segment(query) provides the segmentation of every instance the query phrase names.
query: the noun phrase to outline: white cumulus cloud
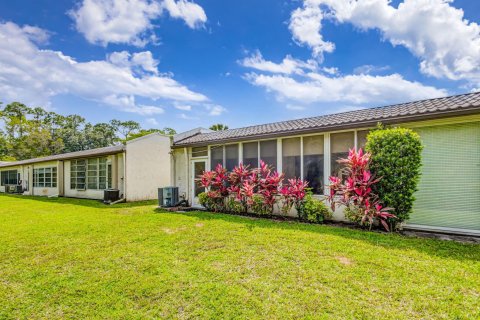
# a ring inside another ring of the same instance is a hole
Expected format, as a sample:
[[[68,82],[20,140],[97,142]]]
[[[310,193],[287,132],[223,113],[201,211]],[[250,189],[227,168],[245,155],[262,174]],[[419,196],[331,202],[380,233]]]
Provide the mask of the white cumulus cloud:
[[[312,70],[316,70],[318,66],[316,62],[317,61],[309,60],[306,62],[293,58],[289,55],[286,56],[281,63],[274,63],[274,62],[265,60],[260,52],[257,50],[251,57],[247,57],[240,61],[240,64],[246,67],[253,68],[262,71],[275,73],[292,74],[303,74],[305,69]]]
[[[322,32],[322,23],[326,20],[332,20],[337,23],[349,23],[361,30],[378,30],[384,39],[394,45],[404,46],[420,60],[420,70],[426,75],[454,80],[466,79],[476,85],[480,80],[480,27],[476,22],[472,22],[465,19],[463,10],[455,8],[452,0],[405,0],[396,7],[388,0],[304,0],[303,6],[292,12],[290,25],[295,41],[312,47],[313,55],[317,56],[324,52],[332,52],[334,48],[333,44],[323,40]]]
[[[323,68],[317,70],[310,68],[311,64],[296,60],[296,68],[284,69],[284,61],[280,64],[262,59],[261,55],[256,55],[256,63],[244,63],[244,65],[258,71],[245,74],[245,78],[255,86],[263,87],[268,91],[274,93],[279,100],[300,103],[337,102],[358,104],[367,103],[387,103],[443,96],[447,95],[447,91],[430,86],[426,86],[418,82],[406,80],[401,75],[396,73],[384,76],[364,74],[346,75],[341,75],[336,68]]]
[[[7,102],[17,100],[33,105],[48,106],[54,96],[65,94],[70,94],[84,99],[109,105],[123,111],[147,115],[161,114],[165,110],[155,105],[155,101],[162,100],[181,103],[201,103],[208,102],[208,98],[202,94],[192,91],[172,78],[163,74],[158,74],[157,62],[148,51],[131,54],[127,52],[116,52],[111,54],[104,60],[95,60],[83,62],[78,62],[73,58],[57,51],[42,49],[34,42],[39,40],[40,31],[32,32],[31,27],[22,27],[10,22],[0,23],[0,101]],[[140,98],[151,101],[153,105],[140,104],[135,101]]]
[[[109,43],[124,43],[142,47],[151,42],[155,43],[159,40],[153,31],[154,25],[153,21],[158,18],[166,11],[171,17],[181,19],[191,28],[196,28],[201,26],[207,21],[207,17],[202,7],[195,3],[184,0],[107,0],[83,0],[78,6],[69,12],[69,14],[75,22],[75,26],[78,31],[83,34],[90,43],[105,45]]]
[[[222,114],[228,110],[222,106],[218,105],[207,104],[205,107],[208,112],[208,115],[213,116],[218,116]]]

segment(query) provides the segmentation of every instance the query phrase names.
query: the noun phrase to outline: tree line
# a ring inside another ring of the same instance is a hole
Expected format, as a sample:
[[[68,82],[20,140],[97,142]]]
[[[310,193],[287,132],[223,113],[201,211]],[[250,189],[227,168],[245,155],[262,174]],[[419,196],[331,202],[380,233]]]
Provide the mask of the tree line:
[[[0,160],[7,161],[21,160],[58,154],[111,146],[152,133],[157,132],[168,135],[172,135],[176,133],[173,128],[155,129],[143,129],[139,123],[134,121],[128,121],[112,120],[107,123],[98,123],[94,124],[87,122],[85,118],[75,114],[66,116],[38,107],[32,108],[18,102],[13,102],[4,107],[0,106],[0,121],[3,125],[0,129]]]

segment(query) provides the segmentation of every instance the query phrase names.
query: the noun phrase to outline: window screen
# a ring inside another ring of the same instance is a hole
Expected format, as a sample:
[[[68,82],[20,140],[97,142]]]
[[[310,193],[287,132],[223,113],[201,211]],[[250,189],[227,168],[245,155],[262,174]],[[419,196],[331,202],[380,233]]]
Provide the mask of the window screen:
[[[237,167],[239,163],[239,155],[238,144],[234,144],[232,145],[226,145],[225,148],[226,164],[226,168],[228,171],[232,171],[236,165]]]
[[[277,141],[275,140],[270,140],[266,141],[261,141],[260,144],[260,159],[262,160],[267,164],[275,168],[277,167]]]
[[[16,170],[9,170],[7,171],[2,171],[0,175],[1,184],[2,186],[9,185],[17,185],[19,180],[18,173],[18,171]]]
[[[86,186],[86,160],[82,159],[78,160],[72,160],[71,162],[71,166],[70,170],[71,178],[70,185],[71,189],[76,190],[85,190]]]
[[[34,187],[41,188],[53,188],[57,187],[57,168],[55,167],[50,167],[48,168],[42,168],[34,169]]]
[[[98,190],[103,190],[107,189],[107,158],[95,158],[87,160],[87,189]]]
[[[309,136],[303,138],[303,153],[304,171],[303,169],[304,180],[309,182],[309,188],[312,188],[312,192],[315,194],[323,194],[324,168],[324,135],[319,135],[317,136]]]
[[[224,165],[223,162],[223,146],[212,146],[210,150],[211,158],[211,170],[214,170],[218,164]]]
[[[282,167],[285,174],[285,179],[297,178],[301,178],[301,153],[300,138],[290,138],[282,140]]]
[[[251,142],[247,143],[243,143],[243,163],[245,166],[249,164],[250,168],[254,168],[258,167],[258,142]]]
[[[192,150],[192,157],[204,157],[208,156],[208,148],[206,147],[193,147]]]
[[[354,132],[344,132],[338,133],[331,134],[331,174],[336,176],[340,175],[343,165],[340,164],[336,161],[342,158],[347,158],[349,150],[354,147]]]

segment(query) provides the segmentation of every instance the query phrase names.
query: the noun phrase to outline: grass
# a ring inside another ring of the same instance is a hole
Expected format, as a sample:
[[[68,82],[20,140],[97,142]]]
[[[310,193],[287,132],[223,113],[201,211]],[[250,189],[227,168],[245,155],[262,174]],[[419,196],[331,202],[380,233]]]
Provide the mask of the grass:
[[[94,201],[73,199],[50,199],[0,195],[0,319],[112,318],[133,319],[158,318],[279,318],[382,319],[472,319],[480,317],[480,246],[428,239],[419,239],[334,227],[275,221],[208,213],[168,213],[157,211],[153,202],[126,204],[108,207]]]

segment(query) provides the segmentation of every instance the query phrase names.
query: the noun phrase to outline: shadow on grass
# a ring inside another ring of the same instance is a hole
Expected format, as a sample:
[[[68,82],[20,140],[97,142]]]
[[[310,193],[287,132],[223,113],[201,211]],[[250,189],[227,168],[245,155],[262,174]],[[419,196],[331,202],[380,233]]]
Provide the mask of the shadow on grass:
[[[443,258],[453,259],[461,261],[475,261],[480,262],[480,245],[474,244],[423,238],[410,238],[397,233],[384,233],[372,231],[353,229],[347,227],[311,224],[288,220],[283,221],[264,218],[259,217],[255,218],[228,214],[197,211],[190,212],[175,212],[175,214],[179,214],[190,217],[194,217],[203,220],[220,220],[232,223],[238,223],[243,225],[250,230],[257,228],[268,228],[286,230],[297,230],[341,237],[355,240],[364,241],[375,246],[380,246],[386,249],[397,250],[414,250],[425,253],[431,256]],[[160,213],[172,213],[161,209],[156,209],[155,212]]]
[[[24,200],[30,200],[38,202],[50,203],[58,205],[75,205],[93,208],[105,209],[109,210],[110,209],[124,208],[137,207],[149,205],[153,205],[157,204],[157,200],[140,201],[136,202],[122,203],[111,205],[104,204],[101,200],[85,199],[78,198],[58,197],[53,197],[51,198],[40,196],[15,195],[9,194],[1,194],[2,197],[6,197]]]

